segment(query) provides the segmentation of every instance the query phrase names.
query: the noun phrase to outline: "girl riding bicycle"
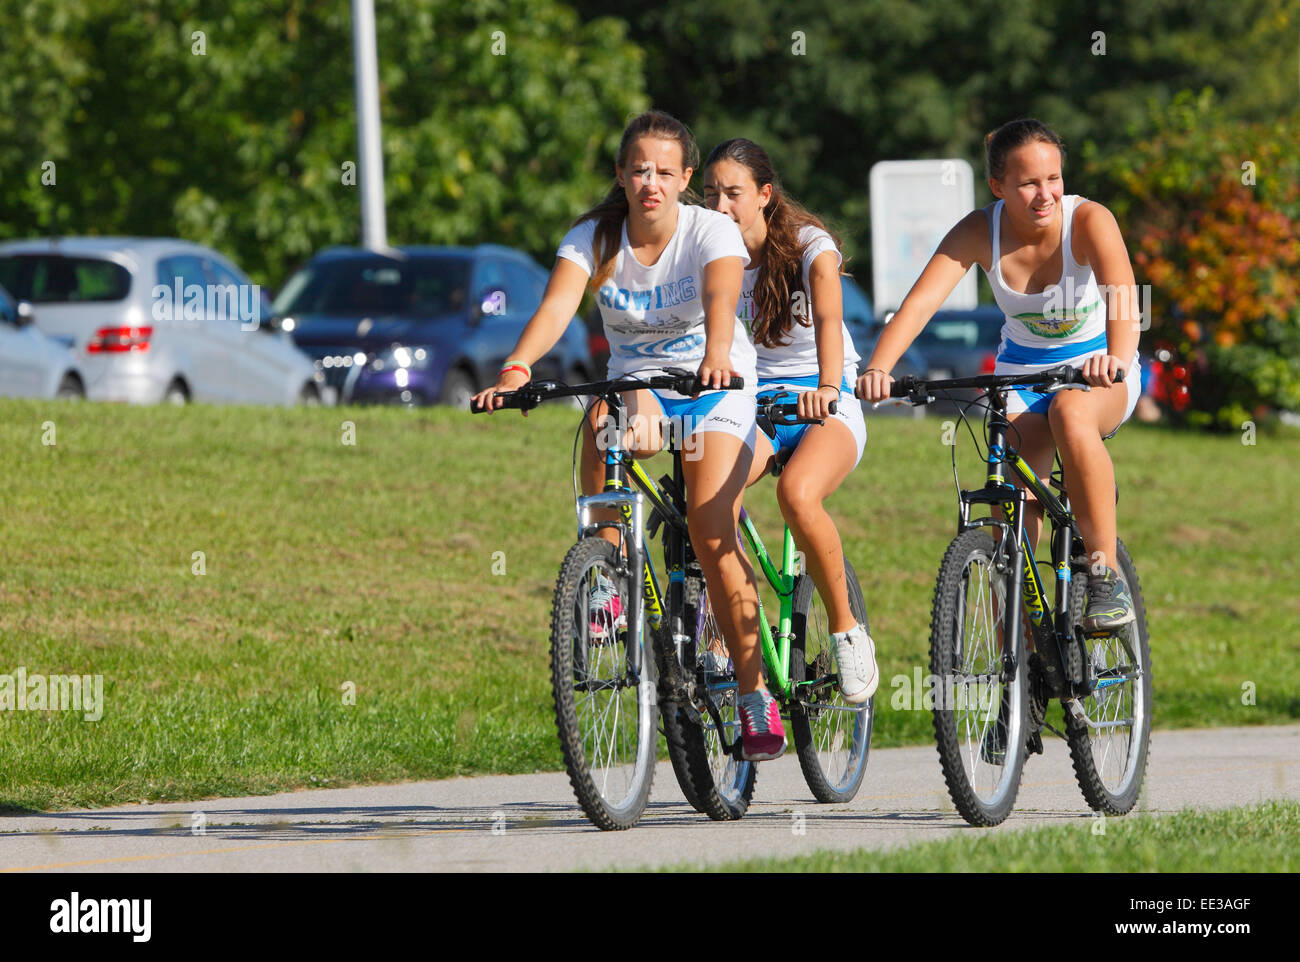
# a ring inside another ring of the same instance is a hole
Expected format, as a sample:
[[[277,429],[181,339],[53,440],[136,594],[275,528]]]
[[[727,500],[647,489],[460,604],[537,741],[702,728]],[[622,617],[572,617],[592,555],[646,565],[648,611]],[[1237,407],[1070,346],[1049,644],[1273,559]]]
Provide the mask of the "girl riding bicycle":
[[[873,695],[878,683],[873,641],[850,609],[841,539],[823,504],[860,460],[866,440],[865,420],[852,391],[858,356],[842,319],[841,258],[836,241],[820,221],[783,191],[766,151],[750,140],[739,138],[726,141],[713,149],[705,164],[704,195],[706,205],[729,216],[739,227],[749,255],[739,313],[748,324],[757,355],[758,390],[797,393],[800,417],[824,419],[825,424],[777,426],[777,450],[762,431],[757,434],[754,459],[746,483],[752,485],[774,467],[778,453],[788,458],[777,486],[778,502],[827,609],[838,657],[841,690],[847,702],[862,703]],[[828,405],[837,402],[837,412],[831,415]]]
[[[966,216],[948,233],[885,330],[857,386],[860,397],[873,402],[889,397],[892,367],[973,263],[982,266],[1005,318],[995,374],[1031,373],[1065,363],[1081,368],[1091,390],[1043,394],[1021,389],[1008,396],[1007,416],[1020,453],[1038,475],[1046,477],[1058,449],[1082,537],[1092,560],[1083,627],[1090,632],[1112,631],[1134,620],[1131,595],[1117,572],[1114,467],[1103,442],[1131,416],[1140,394],[1141,377],[1137,355],[1139,321],[1135,282],[1127,250],[1113,215],[1103,205],[1064,192],[1062,177],[1064,147],[1057,135],[1037,120],[1008,122],[986,138],[988,184],[998,202]],[[1042,508],[1031,496],[1024,521],[1030,544],[1036,544],[1042,521]],[[1126,371],[1123,383],[1114,382],[1119,370]]]
[[[602,202],[579,218],[563,240],[542,303],[526,326],[494,386],[475,395],[475,405],[492,411],[494,394],[520,388],[531,379],[531,365],[558,341],[591,285],[610,345],[609,378],[648,377],[672,367],[698,368],[699,381],[709,388],[692,397],[648,389],[625,394],[628,425],[608,425],[606,404],[595,404],[584,421],[581,477],[584,494],[598,493],[604,482],[604,465],[597,438],[613,427],[625,436],[624,447],[643,458],[663,448],[663,422],[681,423],[690,538],[736,669],[741,699],[743,750],[750,761],[779,757],[787,744],[777,705],[762,683],[758,632],[758,596],[753,570],[740,549],[737,533],[741,499],[753,456],[755,428],[754,350],[735,314],[747,252],[737,226],[722,214],[678,202],[698,163],[698,148],[686,127],[668,114],[651,110],[635,118],[623,133],[615,165],[616,182]],[[621,617],[621,602],[611,584],[592,587],[593,628]],[[737,375],[744,378],[744,391],[720,391]],[[601,534],[617,544],[617,533],[602,528]]]

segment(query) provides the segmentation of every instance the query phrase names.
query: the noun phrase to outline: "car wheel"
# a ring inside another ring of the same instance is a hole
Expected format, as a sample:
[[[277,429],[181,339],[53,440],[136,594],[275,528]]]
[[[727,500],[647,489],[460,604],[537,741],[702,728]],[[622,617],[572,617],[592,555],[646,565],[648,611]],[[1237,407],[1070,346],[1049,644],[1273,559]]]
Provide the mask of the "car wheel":
[[[163,397],[163,403],[178,406],[183,406],[189,402],[190,398],[188,390],[185,383],[178,379],[172,382],[169,385]]]
[[[321,399],[319,391],[315,384],[311,383],[306,383],[301,389],[298,396],[298,403],[303,406],[314,407],[321,405]]]
[[[475,390],[474,383],[468,374],[459,369],[453,369],[447,373],[443,381],[439,398],[439,403],[467,410]]]
[[[56,392],[55,399],[72,400],[83,400],[85,396],[84,388],[79,378],[73,372],[64,375]]]

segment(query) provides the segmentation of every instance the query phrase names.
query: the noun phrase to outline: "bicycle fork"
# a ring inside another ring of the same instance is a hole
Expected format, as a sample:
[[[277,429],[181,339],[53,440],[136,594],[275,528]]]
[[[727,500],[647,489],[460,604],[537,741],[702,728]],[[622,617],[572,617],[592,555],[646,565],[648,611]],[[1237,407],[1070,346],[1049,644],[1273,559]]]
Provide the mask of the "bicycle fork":
[[[645,545],[644,494],[626,485],[620,452],[612,450],[606,453],[606,490],[597,494],[578,497],[576,507],[579,539],[596,534],[604,527],[617,527],[620,533],[619,558],[625,557],[629,580],[639,581],[640,590],[629,590],[627,612],[630,636],[627,648],[630,671],[638,678],[644,673],[646,644],[644,633],[643,613],[647,613],[656,624],[661,621],[663,613]],[[621,520],[617,523],[592,521],[592,509],[611,509],[617,511]]]

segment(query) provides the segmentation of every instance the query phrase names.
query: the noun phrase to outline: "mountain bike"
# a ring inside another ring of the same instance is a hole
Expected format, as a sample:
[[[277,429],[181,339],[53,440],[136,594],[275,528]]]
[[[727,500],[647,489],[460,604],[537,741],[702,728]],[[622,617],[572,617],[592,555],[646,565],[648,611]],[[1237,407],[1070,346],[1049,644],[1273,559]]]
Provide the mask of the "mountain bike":
[[[1135,566],[1123,541],[1117,542],[1118,567],[1133,597],[1135,620],[1115,633],[1086,633],[1081,625],[1086,603],[1086,578],[1090,565],[1068,498],[1058,458],[1046,485],[1007,441],[1006,393],[1019,386],[1049,392],[1088,388],[1079,369],[1066,365],[1031,374],[995,375],[929,381],[905,376],[891,386],[891,396],[924,405],[946,390],[976,388],[987,394],[965,404],[960,416],[979,447],[965,414],[972,404],[986,409],[984,456],[988,471],[983,489],[959,490],[958,533],[945,552],[935,587],[930,642],[936,740],[949,793],[960,814],[972,825],[989,826],[1002,822],[1012,811],[1027,755],[1043,751],[1041,732],[1044,727],[1067,740],[1079,786],[1092,809],[1117,815],[1129,812],[1138,799],[1147,759],[1151,717],[1150,652],[1145,607]],[[1055,592],[1051,604],[1022,520],[1028,491],[1039,500],[1050,528],[1051,562]],[[1065,733],[1045,722],[1049,699],[1060,699],[1065,709]],[[1001,517],[971,518],[973,506],[1001,508]],[[1007,479],[1007,468],[1022,482],[1018,488]],[[957,479],[955,443],[952,468]]]
[[[748,808],[756,781],[756,764],[742,758],[738,685],[689,536],[680,437],[672,439],[673,471],[654,482],[623,444],[621,429],[604,438],[605,486],[599,494],[576,497],[578,539],[561,566],[553,600],[551,635],[551,670],[557,727],[567,772],[581,808],[594,825],[607,830],[631,828],[643,813],[653,780],[659,715],[674,772],[690,805],[717,820],[740,819]],[[836,691],[835,650],[809,576],[797,571],[792,535],[786,530],[782,569],[777,572],[743,508],[740,527],[781,599],[780,627],[769,629],[760,601],[760,634],[767,685],[790,713],[801,764],[814,795],[827,801],[850,799],[861,783],[870,739],[872,704],[844,707]],[[694,373],[674,371],[665,375],[570,385],[544,380],[496,395],[506,407],[528,410],[547,399],[581,395],[604,401],[615,424],[624,410],[621,393],[648,388],[691,394],[700,388]],[[865,607],[853,571],[846,566],[854,614],[865,624]],[[659,536],[668,581],[666,594],[650,550],[650,540]],[[795,405],[777,406],[769,414],[798,424]],[[616,511],[616,520],[595,520],[593,511]],[[617,546],[599,535],[601,528],[617,532]],[[743,387],[741,378],[732,378],[731,388]]]

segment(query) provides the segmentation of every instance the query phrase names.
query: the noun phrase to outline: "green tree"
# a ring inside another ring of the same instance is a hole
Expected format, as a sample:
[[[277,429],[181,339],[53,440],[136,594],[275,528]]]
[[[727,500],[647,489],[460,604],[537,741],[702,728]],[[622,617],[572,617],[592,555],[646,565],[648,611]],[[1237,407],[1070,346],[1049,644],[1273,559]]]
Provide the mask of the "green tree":
[[[346,3],[311,0],[31,0],[4,0],[0,14],[0,183],[0,238],[62,233],[177,235],[212,245],[236,258],[260,283],[279,283],[292,267],[325,245],[359,243],[359,192],[346,183],[345,164],[356,160],[350,13]],[[571,9],[550,0],[498,0],[468,5],[449,0],[408,0],[376,4],[389,236],[391,243],[500,243],[524,248],[549,265],[556,243],[571,218],[598,199],[609,182],[611,160],[626,117],[644,107],[642,55],[619,21],[600,17],[584,24]],[[55,161],[56,184],[41,184],[41,164]]]
[[[1194,362],[1188,422],[1233,431],[1268,408],[1300,409],[1300,150],[1295,131],[1300,112],[1264,123],[1240,124],[1230,117],[1207,90],[1199,96],[1183,95],[1167,107],[1153,106],[1150,126],[1157,132],[1129,148],[1091,161],[1090,174],[1120,201],[1112,205],[1131,249],[1137,278],[1151,284],[1150,331],[1142,336],[1145,351],[1163,343]]]
[[[578,1],[584,14],[613,11],[629,20],[632,38],[647,51],[646,84],[654,103],[691,124],[705,152],[723,138],[746,135],[768,148],[789,189],[840,228],[862,276],[869,251],[868,171],[874,162],[887,159],[952,156],[968,159],[977,171],[977,204],[991,199],[983,185],[983,135],[1008,119],[1033,115],[1059,130],[1075,159],[1087,148],[1103,154],[1125,147],[1142,132],[1150,100],[1168,104],[1181,89],[1212,87],[1233,118],[1261,122],[1295,104],[1297,14],[1293,0],[1242,0],[1226,5],[1193,0],[979,0],[871,0],[847,4],[837,0],[790,0],[781,4],[744,0],[706,6],[695,0],[667,0],[653,5]],[[1067,166],[1066,187],[1090,195],[1094,188],[1080,164]]]

